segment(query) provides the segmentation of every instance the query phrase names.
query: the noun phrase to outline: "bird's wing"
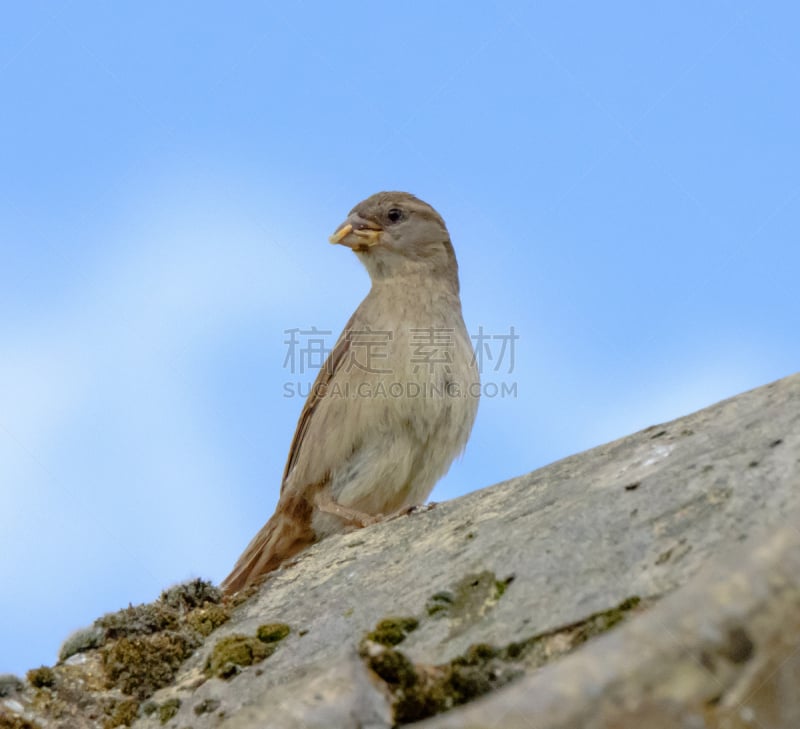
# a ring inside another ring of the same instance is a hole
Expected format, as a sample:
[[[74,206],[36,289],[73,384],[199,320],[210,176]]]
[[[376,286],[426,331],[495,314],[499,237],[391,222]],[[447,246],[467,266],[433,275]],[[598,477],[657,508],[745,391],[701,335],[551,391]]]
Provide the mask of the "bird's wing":
[[[289,451],[281,483],[281,493],[283,493],[290,473],[297,461],[305,443],[305,437],[318,405],[324,396],[331,381],[335,376],[345,365],[351,342],[347,332],[351,331],[357,312],[351,317],[330,354],[324,363],[312,387],[299,418]]]

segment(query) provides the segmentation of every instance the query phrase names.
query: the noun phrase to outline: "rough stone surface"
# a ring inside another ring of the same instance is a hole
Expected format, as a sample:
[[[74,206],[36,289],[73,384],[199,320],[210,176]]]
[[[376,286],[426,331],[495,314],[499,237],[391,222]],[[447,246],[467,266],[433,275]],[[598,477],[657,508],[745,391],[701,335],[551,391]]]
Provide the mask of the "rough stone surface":
[[[194,611],[228,610],[202,636],[169,685],[141,701],[135,728],[382,727],[421,720],[429,727],[579,727],[794,728],[800,726],[800,442],[800,375],[794,375],[678,420],[652,428],[418,514],[324,541],[272,576],[239,607],[204,604]],[[61,711],[71,726],[108,727],[107,718],[66,711],[58,687],[68,685],[61,671],[84,671],[93,706],[131,710],[125,696],[103,687],[101,655],[109,645],[77,654],[56,668],[56,686],[17,692],[14,701],[28,719],[60,727],[52,712]],[[224,678],[209,675],[210,656],[222,638],[243,636],[233,644],[258,646],[261,626],[286,623],[292,632],[242,663],[222,661]]]
[[[784,525],[762,530],[757,537],[710,562],[689,584],[670,595],[644,615],[607,634],[573,654],[464,709],[439,716],[423,724],[428,729],[454,729],[469,726],[503,729],[528,729],[533,715],[538,729],[636,729],[640,727],[742,729],[746,727],[800,727],[800,509],[796,508]]]

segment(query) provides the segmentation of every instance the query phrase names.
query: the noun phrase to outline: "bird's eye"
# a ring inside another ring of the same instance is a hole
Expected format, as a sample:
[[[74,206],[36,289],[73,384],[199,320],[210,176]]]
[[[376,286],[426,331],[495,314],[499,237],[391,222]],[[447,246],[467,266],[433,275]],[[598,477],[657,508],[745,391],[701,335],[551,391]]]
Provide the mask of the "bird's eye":
[[[403,219],[404,216],[402,210],[397,208],[393,208],[388,211],[387,216],[388,220],[392,223],[396,223]]]

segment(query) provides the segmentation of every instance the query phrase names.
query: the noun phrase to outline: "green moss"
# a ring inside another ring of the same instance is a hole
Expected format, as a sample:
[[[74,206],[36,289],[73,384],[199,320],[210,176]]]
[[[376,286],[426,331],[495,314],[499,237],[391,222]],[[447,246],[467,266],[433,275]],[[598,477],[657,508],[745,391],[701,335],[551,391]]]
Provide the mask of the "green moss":
[[[513,581],[514,577],[512,576],[502,580],[496,580],[495,582],[496,598],[498,599],[504,595],[508,587]]]
[[[266,643],[271,643],[278,642],[284,639],[291,631],[290,626],[284,623],[272,623],[262,625],[258,627],[256,635],[259,640]]]
[[[513,677],[510,672],[497,672],[490,662],[497,652],[489,646],[481,646],[474,649],[468,658],[460,657],[448,664],[437,666],[416,666],[400,650],[389,648],[378,652],[362,653],[368,665],[387,685],[394,697],[394,719],[397,724],[405,724],[421,720],[471,700],[490,691]]]
[[[608,631],[622,621],[630,611],[634,610],[641,602],[640,598],[635,596],[626,599],[614,608],[591,615],[583,620],[548,632],[535,635],[525,640],[509,644],[499,652],[500,657],[506,661],[515,661],[525,665],[528,669],[540,667],[565,654],[570,652],[593,637]]]
[[[394,649],[389,649],[369,657],[369,666],[376,674],[388,684],[406,689],[415,685],[418,681],[418,676],[413,664],[403,653]]]
[[[187,624],[193,629],[205,637],[209,635],[220,626],[229,620],[230,616],[230,611],[219,605],[209,605],[208,607],[195,609],[188,614],[186,618]]]
[[[431,596],[426,603],[425,609],[429,616],[439,615],[442,616],[448,612],[455,599],[454,593],[447,591],[440,591]]]
[[[165,724],[176,715],[181,705],[181,700],[177,698],[173,698],[167,700],[159,706],[158,711],[160,723]]]
[[[487,661],[495,658],[498,654],[498,650],[489,644],[482,643],[472,645],[460,656],[453,659],[452,664],[462,666],[472,666],[481,665]]]
[[[580,622],[501,647],[496,647],[486,643],[473,644],[461,655],[447,663],[438,665],[416,665],[390,643],[388,648],[380,649],[361,643],[361,654],[370,669],[384,681],[393,697],[394,721],[399,725],[419,721],[467,702],[496,689],[521,675],[527,670],[540,666],[569,651],[590,638],[611,628],[625,618],[641,601],[633,596],[611,610],[595,614]],[[496,583],[484,576],[473,576],[468,586],[480,589],[486,595],[496,588]]]
[[[202,701],[193,707],[193,710],[196,715],[200,716],[206,713],[211,713],[217,710],[221,703],[219,700],[210,698]]]
[[[508,586],[513,580],[513,576],[503,580],[498,579],[490,570],[467,575],[454,585],[452,590],[438,592],[431,596],[426,603],[425,610],[429,616],[447,617],[466,626],[483,617],[489,609],[493,607],[504,594]],[[454,625],[454,631],[459,629]]]
[[[241,668],[261,662],[275,651],[277,644],[264,642],[257,637],[234,634],[221,639],[217,643],[208,659],[205,669],[207,675],[223,678],[230,678],[237,674]]]
[[[147,636],[124,637],[105,647],[102,654],[102,664],[108,686],[118,688],[127,694],[142,700],[153,694],[156,690],[169,684],[174,678],[181,664],[191,653],[196,646],[186,635],[180,633],[165,632]]]
[[[403,641],[409,633],[413,632],[418,626],[418,619],[411,617],[391,617],[382,620],[376,625],[375,629],[365,635],[366,639],[379,644],[387,646],[392,646],[397,645]]]
[[[50,668],[46,666],[42,666],[38,668],[29,670],[26,675],[28,682],[33,686],[37,688],[51,687],[55,685],[56,679],[54,671]]]
[[[139,701],[132,699],[117,701],[110,716],[104,723],[104,729],[114,729],[120,726],[131,726],[137,715],[139,707]]]
[[[257,580],[255,583],[251,584],[230,596],[226,596],[225,603],[227,605],[232,609],[237,607],[243,604],[259,591],[261,585],[264,580]]]
[[[575,638],[573,646],[585,642],[590,638],[608,631],[622,621],[630,611],[636,608],[641,602],[640,597],[634,596],[627,599],[614,608],[593,615],[582,621],[575,626]]]
[[[134,606],[104,616],[96,621],[88,648],[101,645],[102,665],[108,687],[117,688],[140,701],[147,698],[160,688],[172,682],[181,664],[210,633],[230,618],[229,608],[221,604],[223,594],[209,582],[197,579],[174,587],[163,592],[158,600],[152,603]]]

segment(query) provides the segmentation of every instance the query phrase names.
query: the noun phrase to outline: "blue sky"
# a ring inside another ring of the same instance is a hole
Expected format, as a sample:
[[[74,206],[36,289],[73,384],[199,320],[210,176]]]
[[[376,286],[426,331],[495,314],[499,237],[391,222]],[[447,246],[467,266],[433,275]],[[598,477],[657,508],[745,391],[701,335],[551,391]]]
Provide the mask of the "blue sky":
[[[513,366],[484,367],[483,381],[516,387],[516,397],[484,397],[468,451],[433,492],[434,500],[450,499],[800,370],[799,297],[800,123],[798,12],[796,4],[699,3],[289,3],[15,3],[0,11],[0,483],[2,494],[0,545],[0,673],[53,662],[62,638],[104,612],[151,599],[171,583],[197,576],[220,580],[273,509],[286,453],[303,399],[284,397],[286,384],[314,378],[284,369],[288,328],[339,331],[368,289],[368,278],[353,254],[326,241],[354,203],[380,189],[410,190],[435,206],[447,220],[460,262],[465,318],[472,333],[517,334]]]

